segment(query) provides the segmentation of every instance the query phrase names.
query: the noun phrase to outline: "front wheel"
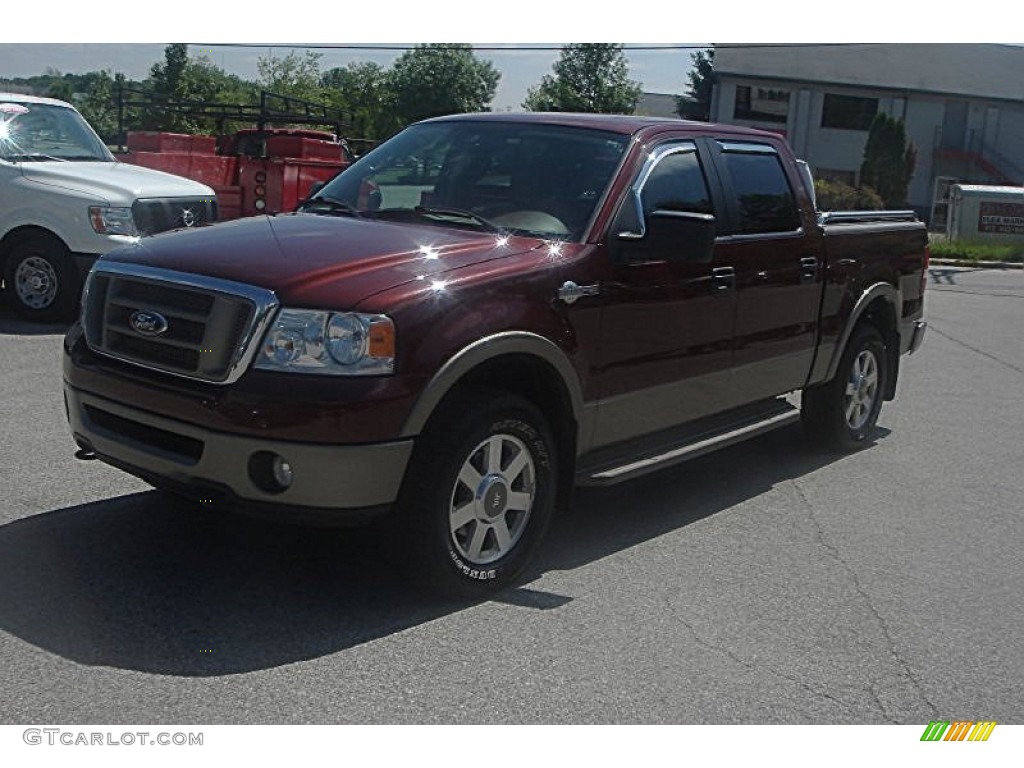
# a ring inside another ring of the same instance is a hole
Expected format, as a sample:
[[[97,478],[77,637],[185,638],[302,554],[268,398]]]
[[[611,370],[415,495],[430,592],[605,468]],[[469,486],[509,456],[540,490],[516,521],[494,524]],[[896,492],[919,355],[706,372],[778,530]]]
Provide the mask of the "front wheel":
[[[835,377],[825,384],[805,390],[803,397],[802,415],[806,429],[813,438],[831,448],[842,451],[854,450],[866,444],[874,431],[882,403],[888,374],[886,349],[880,333],[872,326],[863,324],[855,330],[846,347]]]
[[[47,322],[73,319],[78,307],[81,288],[81,283],[66,247],[51,237],[34,234],[19,238],[13,244],[7,257],[4,281],[14,310],[25,319],[41,322]]]
[[[403,568],[417,585],[444,597],[480,598],[506,587],[522,573],[543,537],[554,508],[557,477],[556,448],[550,428],[539,410],[521,397],[500,391],[478,390],[445,404],[417,445],[393,521],[385,529],[385,548],[400,555]]]

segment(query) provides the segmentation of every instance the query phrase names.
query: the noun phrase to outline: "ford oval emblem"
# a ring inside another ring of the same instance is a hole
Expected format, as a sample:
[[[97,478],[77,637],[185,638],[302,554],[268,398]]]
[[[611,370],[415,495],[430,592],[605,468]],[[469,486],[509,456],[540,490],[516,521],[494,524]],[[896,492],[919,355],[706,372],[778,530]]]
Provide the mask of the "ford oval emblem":
[[[133,312],[129,319],[129,324],[134,331],[140,335],[150,337],[158,336],[164,333],[168,328],[168,322],[166,318],[158,312],[147,310],[140,310]]]

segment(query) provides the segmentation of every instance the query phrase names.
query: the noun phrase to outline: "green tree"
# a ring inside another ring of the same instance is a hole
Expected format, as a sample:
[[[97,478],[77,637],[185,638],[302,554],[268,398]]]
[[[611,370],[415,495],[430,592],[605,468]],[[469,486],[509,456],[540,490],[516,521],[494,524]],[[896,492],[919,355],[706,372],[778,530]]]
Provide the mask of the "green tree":
[[[293,50],[287,56],[279,57],[260,58],[257,63],[260,86],[273,93],[318,103],[324,101],[324,93],[321,84],[320,62],[323,54],[306,50],[301,56]]]
[[[69,76],[62,75],[55,67],[47,67],[43,74],[24,77],[5,79],[4,82],[24,88],[27,88],[30,93],[38,95],[49,95],[52,88],[61,89],[60,81]]]
[[[72,81],[68,78],[58,75],[50,84],[46,92],[47,97],[53,98],[69,102],[73,101],[74,89]]]
[[[149,87],[155,98],[163,100],[180,100],[188,98],[187,85],[184,75],[188,59],[187,44],[170,44],[164,50],[164,62],[159,62],[151,66],[149,76]]]
[[[713,76],[714,49],[706,49],[691,54],[691,60],[692,66],[687,76],[689,84],[685,97],[677,97],[677,113],[683,118],[706,121],[710,119]]]
[[[470,44],[422,44],[402,54],[395,62],[388,74],[387,85],[394,114],[401,124],[447,114],[488,111],[501,75],[491,62],[477,59]]]
[[[382,139],[395,132],[400,126],[393,110],[387,70],[379,64],[372,62],[351,62],[347,66],[332,69],[323,74],[321,82],[326,102],[343,114],[349,123],[349,138]]]
[[[545,75],[539,85],[529,90],[523,107],[531,111],[579,112],[621,114],[632,114],[641,96],[641,84],[628,78],[628,67],[621,44],[601,43],[582,43],[563,46],[560,57],[553,66],[553,75]]]
[[[165,60],[151,67],[149,77],[145,83],[145,89],[153,99],[154,107],[150,109],[130,110],[126,116],[126,126],[130,129],[156,130],[189,133],[211,133],[232,128],[218,123],[213,119],[183,114],[173,108],[159,109],[160,103],[195,105],[226,104],[232,105],[255,104],[257,100],[257,89],[254,84],[227,73],[205,56],[190,57],[187,44],[171,44],[165,48]]]
[[[84,94],[75,105],[105,143],[112,144],[118,141],[118,119],[115,101],[115,78],[108,70],[87,73],[76,77],[75,93]]]
[[[906,205],[909,184],[915,170],[917,153],[916,147],[906,142],[904,121],[879,112],[870,125],[860,172],[862,185],[874,188],[881,197],[886,207],[902,207]]]

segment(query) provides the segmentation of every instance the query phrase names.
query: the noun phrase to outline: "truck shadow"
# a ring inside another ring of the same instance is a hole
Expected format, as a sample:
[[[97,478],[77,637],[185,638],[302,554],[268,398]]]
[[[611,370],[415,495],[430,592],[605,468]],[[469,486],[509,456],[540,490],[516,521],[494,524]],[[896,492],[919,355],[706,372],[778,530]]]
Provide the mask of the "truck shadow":
[[[930,268],[929,273],[933,283],[940,284],[946,284],[955,285],[955,277],[960,270],[944,268]]]
[[[0,334],[28,336],[66,334],[71,324],[64,322],[52,323],[37,323],[24,320],[18,317],[10,307],[8,298],[0,292]]]
[[[428,601],[392,576],[372,529],[328,531],[267,523],[210,509],[184,508],[174,499],[153,491],[38,514],[0,527],[0,628],[38,647],[79,663],[178,676],[209,676],[242,673],[329,655],[464,609],[470,604]],[[556,610],[572,598],[545,591],[543,573],[580,567],[754,498],[775,486],[839,459],[806,449],[797,430],[788,429],[611,489],[580,491],[573,508],[558,516],[525,586],[507,591],[493,600],[527,609]]]

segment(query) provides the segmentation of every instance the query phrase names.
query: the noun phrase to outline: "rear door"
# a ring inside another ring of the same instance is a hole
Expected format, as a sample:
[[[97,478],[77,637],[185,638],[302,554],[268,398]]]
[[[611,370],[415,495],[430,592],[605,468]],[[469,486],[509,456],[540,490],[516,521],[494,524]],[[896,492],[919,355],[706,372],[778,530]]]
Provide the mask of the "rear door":
[[[722,182],[729,211],[729,232],[718,240],[715,260],[735,270],[736,316],[733,347],[734,387],[739,402],[750,402],[801,388],[807,380],[815,353],[821,295],[823,261],[822,244],[810,202],[801,179],[787,172],[791,167],[770,142],[720,140],[708,142]]]

